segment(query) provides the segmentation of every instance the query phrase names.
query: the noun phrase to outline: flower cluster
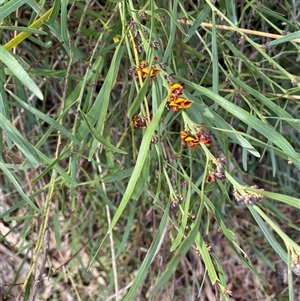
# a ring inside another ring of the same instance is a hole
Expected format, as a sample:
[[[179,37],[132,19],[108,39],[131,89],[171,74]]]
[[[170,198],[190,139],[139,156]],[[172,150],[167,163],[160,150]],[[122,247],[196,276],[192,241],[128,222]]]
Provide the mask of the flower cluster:
[[[139,32],[137,23],[132,18],[128,21],[127,22],[127,26],[128,26],[132,29],[134,44],[136,49],[140,54],[144,50],[144,46],[143,43],[140,38],[140,32]],[[149,46],[155,50],[158,50],[159,46],[160,46],[159,42],[155,41],[152,37],[150,41],[150,39],[148,39]],[[149,36],[149,31],[143,28],[142,31],[145,36]]]
[[[190,107],[193,103],[193,101],[188,99],[184,98],[183,93],[183,88],[184,88],[181,84],[177,83],[175,83],[171,85],[169,95],[169,100],[167,104],[167,108],[172,110],[173,111],[177,111],[181,109],[186,109]]]
[[[235,188],[234,187],[233,195],[237,202],[239,203],[243,202],[247,205],[252,205],[257,202],[261,202],[263,195],[260,194],[255,192],[248,192],[243,195],[239,194]],[[253,186],[250,187],[252,188],[258,189],[258,186],[255,185]]]
[[[185,130],[181,132],[181,141],[182,145],[188,144],[186,145],[190,146],[188,147],[195,148],[199,142],[199,140],[191,133]]]
[[[184,199],[182,195],[181,194],[177,194],[175,195],[171,195],[172,207],[174,208],[178,207],[179,204],[183,202]]]
[[[132,123],[136,128],[145,129],[147,126],[147,122],[148,118],[145,116],[134,115],[132,119]]]
[[[222,156],[224,157],[217,158],[215,163],[216,167],[214,170],[212,170],[206,179],[206,183],[214,183],[216,180],[217,179],[221,180],[225,178],[225,176],[223,172],[223,170],[226,164],[226,157]]]
[[[136,72],[137,74],[135,78],[138,82],[139,76],[138,76],[140,73],[141,78],[145,79],[148,75],[149,73],[151,79],[154,80],[156,76],[159,72],[158,68],[151,66],[149,69],[149,66],[147,62],[143,60],[139,65],[138,67],[137,65]]]
[[[202,127],[194,134],[192,134],[189,130],[185,130],[181,132],[181,141],[182,145],[183,145],[187,144],[189,147],[194,148],[198,145],[196,144],[202,143],[206,145],[206,146],[210,146],[212,141],[212,137],[213,135],[211,131],[207,129],[203,129]]]

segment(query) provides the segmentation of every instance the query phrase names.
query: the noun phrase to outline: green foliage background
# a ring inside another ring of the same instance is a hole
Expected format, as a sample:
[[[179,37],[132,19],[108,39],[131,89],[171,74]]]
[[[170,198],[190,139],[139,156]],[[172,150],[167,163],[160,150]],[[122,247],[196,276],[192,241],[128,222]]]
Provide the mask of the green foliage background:
[[[278,300],[297,300],[300,269],[299,225],[300,135],[299,101],[300,97],[300,36],[298,15],[299,1],[233,1],[73,1],[44,2],[12,0],[1,1],[0,14],[0,136],[1,159],[0,164],[1,256],[8,262],[2,266],[0,297],[14,299],[18,295],[25,300],[61,300],[67,293],[77,300],[231,300]],[[174,112],[166,108],[171,83],[184,83],[184,96],[194,102],[190,109]],[[214,133],[211,147],[201,143],[195,149],[182,144],[180,132],[188,128],[194,133],[202,126]],[[160,69],[155,78],[135,78],[136,67],[144,60]],[[219,159],[226,157],[222,177],[209,184],[206,178],[215,171]],[[136,129],[130,121],[135,114],[147,117],[147,129]],[[14,260],[5,259],[8,254],[14,254]]]

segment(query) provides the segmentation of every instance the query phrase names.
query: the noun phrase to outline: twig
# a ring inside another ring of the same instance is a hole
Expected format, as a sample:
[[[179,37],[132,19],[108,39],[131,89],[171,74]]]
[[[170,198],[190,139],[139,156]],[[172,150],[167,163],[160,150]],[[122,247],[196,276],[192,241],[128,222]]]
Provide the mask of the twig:
[[[130,283],[129,283],[124,287],[117,292],[120,294],[121,294],[127,291],[132,285],[134,281],[133,279]],[[110,296],[104,301],[109,301],[115,298],[116,298],[116,294]]]
[[[109,235],[111,247],[112,264],[114,279],[115,289],[115,293],[116,301],[118,301],[120,300],[118,284],[117,272],[117,268],[115,254],[115,249],[114,245],[113,234],[111,230],[109,233]],[[110,206],[106,205],[107,216],[108,224],[109,229],[111,225],[111,217],[109,207]]]
[[[53,51],[57,48],[63,44],[63,42],[61,42],[57,44],[50,48],[45,54],[40,57],[35,61],[31,64],[27,70],[28,73],[33,67],[33,66],[37,66],[41,61]]]
[[[35,282],[35,286],[34,291],[29,301],[35,301],[36,297],[42,286],[41,280],[42,281],[46,263],[47,259],[47,256],[49,248],[49,240],[50,236],[49,234],[49,230],[48,226],[44,234],[44,247],[42,252],[41,253],[42,257],[42,261],[40,266],[38,268],[38,274],[34,282]]]
[[[119,292],[118,279],[117,274],[118,276],[117,269],[115,253],[115,250],[113,236],[112,231],[110,231],[109,234],[110,241],[111,247],[112,264],[113,274],[114,280],[115,294],[116,301],[119,301],[120,299]],[[111,224],[111,218],[110,211],[108,205],[106,205],[107,217],[108,224],[108,228],[110,228]],[[106,193],[106,188],[105,183],[102,182],[102,187],[104,192]],[[100,160],[98,154],[96,154],[96,161],[100,163]],[[98,168],[101,175],[102,172],[102,169],[101,165],[99,164]]]
[[[235,32],[240,31],[246,34],[254,35],[259,36],[267,37],[273,39],[283,38],[283,35],[275,34],[264,32],[236,27],[229,26],[225,25],[218,25],[218,24],[214,26],[218,29],[220,29],[228,31],[233,31]],[[199,25],[206,28],[212,28],[214,24],[210,23],[203,22]],[[192,24],[192,21],[181,19],[179,19],[178,22],[185,24]],[[300,39],[294,39],[292,40],[289,41],[292,42],[300,43]]]

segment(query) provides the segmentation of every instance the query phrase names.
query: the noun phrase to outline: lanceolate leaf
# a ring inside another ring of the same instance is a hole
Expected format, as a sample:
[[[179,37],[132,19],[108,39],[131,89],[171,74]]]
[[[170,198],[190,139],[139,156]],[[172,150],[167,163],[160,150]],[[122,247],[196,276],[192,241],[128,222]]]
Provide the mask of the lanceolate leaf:
[[[40,209],[32,202],[24,192],[22,188],[18,182],[8,168],[6,168],[5,164],[3,164],[0,160],[0,170],[2,170],[5,175],[10,181],[10,183],[12,183],[23,199],[25,203],[26,203],[36,211],[39,213],[41,213]]]
[[[137,275],[136,274],[135,280],[128,293],[124,299],[124,301],[128,301],[133,300],[136,295],[137,292],[148,273],[149,272],[149,268],[159,250],[161,244],[166,232],[167,223],[169,215],[170,204],[169,202],[164,211],[164,214],[162,218],[158,229],[152,243],[142,264]]]
[[[28,0],[12,0],[7,2],[2,6],[1,7],[1,11],[0,16],[1,20],[5,19],[8,16],[13,12],[19,8],[21,6],[25,4]],[[1,0],[1,4],[3,3]]]
[[[56,121],[47,115],[36,109],[20,99],[19,97],[10,91],[7,91],[8,93],[12,95],[17,102],[25,109],[33,114],[38,118],[46,122],[71,140],[74,144],[78,144],[81,142],[73,135],[61,125]]]
[[[34,167],[37,167],[41,162],[40,158],[36,150],[20,133],[6,117],[0,112],[0,126],[3,130],[6,136],[10,138],[22,152],[24,154]]]
[[[100,133],[97,132],[95,128],[94,128],[86,115],[81,111],[80,112],[87,125],[94,137],[108,149],[114,152],[120,153],[122,154],[126,154],[126,152],[122,150],[119,149],[110,143],[103,137],[102,137]]]
[[[3,47],[0,44],[0,60],[9,68],[13,75],[17,77],[24,85],[26,87],[36,95],[39,99],[43,100],[43,94],[35,83],[30,77],[26,71],[25,71],[12,54]]]

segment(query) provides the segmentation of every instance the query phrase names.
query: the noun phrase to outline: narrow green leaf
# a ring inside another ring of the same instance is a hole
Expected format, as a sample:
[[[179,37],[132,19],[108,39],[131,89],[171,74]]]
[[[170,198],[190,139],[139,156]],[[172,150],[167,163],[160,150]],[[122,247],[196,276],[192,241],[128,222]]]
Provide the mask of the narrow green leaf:
[[[222,297],[222,301],[230,301],[230,299],[228,295],[227,288],[226,278],[226,274],[218,257],[213,253],[211,255],[213,258],[216,266],[216,270],[218,273],[218,277],[220,282],[219,286],[220,285],[223,290],[220,291],[224,294]]]
[[[151,292],[151,296],[154,296],[167,282],[173,274],[175,271],[178,265],[180,258],[186,254],[189,250],[191,246],[194,242],[196,238],[196,237],[199,233],[199,227],[201,219],[201,214],[198,214],[195,222],[192,229],[188,234],[187,236],[178,248],[174,255],[161,275],[157,280],[155,285]]]
[[[48,165],[46,169],[45,169],[34,179],[31,181],[34,183],[41,179],[43,176],[53,169],[57,171],[57,173],[61,175],[62,179],[67,183],[71,185],[77,186],[78,185],[76,181],[71,178],[58,164],[59,161],[64,157],[66,157],[66,153],[70,151],[70,146],[69,146],[63,150],[58,157],[54,159],[50,159],[45,155],[42,152],[38,151],[42,162]]]
[[[4,86],[0,84],[0,113],[2,113],[4,117],[5,117],[8,119],[10,118],[8,102],[7,97]],[[5,142],[7,145],[9,149],[11,149],[13,145],[13,141],[12,140],[8,135],[6,138],[5,136]],[[1,133],[0,134],[0,143],[2,144],[4,141],[2,135],[2,131],[0,128]],[[0,78],[2,74],[3,76],[3,70],[0,70]],[[1,148],[1,152],[2,154],[2,150]]]
[[[187,196],[186,194],[184,205],[184,210],[182,213],[182,218],[180,227],[176,237],[173,242],[170,251],[172,252],[177,249],[177,248],[182,240],[182,239],[184,236],[187,225],[188,217],[190,215],[188,215],[190,208],[191,188],[191,180],[189,176],[185,173],[185,170],[182,170],[183,173],[188,181],[189,182]]]
[[[2,6],[1,5],[0,12],[0,20],[2,20],[6,18],[8,16],[13,12],[17,10],[18,8],[28,2],[26,1],[28,0],[12,0],[10,1],[9,1]]]
[[[219,280],[214,266],[210,255],[207,247],[202,236],[198,233],[197,232],[196,240],[196,244],[199,250],[205,265],[205,267],[207,270],[210,280],[211,281],[213,285]]]
[[[56,247],[59,252],[61,249],[61,242],[60,223],[59,218],[60,216],[59,211],[59,207],[58,200],[56,200],[55,203],[55,207],[53,221],[53,225],[55,237]]]
[[[266,226],[264,222],[261,217],[257,211],[258,208],[253,208],[258,206],[248,206],[248,208],[256,221],[260,228],[264,234],[266,238],[272,247],[277,253],[283,261],[287,264],[288,260],[286,251],[283,250],[281,246],[271,233],[269,229]]]
[[[131,197],[135,189],[136,183],[137,183],[143,168],[146,159],[148,155],[150,145],[154,132],[158,125],[166,105],[167,99],[165,99],[161,104],[158,109],[152,121],[146,131],[143,137],[136,163],[135,167],[128,183],[122,199],[112,221],[111,226],[108,230],[108,232],[100,244],[97,251],[91,261],[88,268],[89,268],[95,259],[97,254],[101,247],[108,234],[114,227],[121,216]]]
[[[135,189],[132,195],[132,199],[134,200],[138,200],[138,199],[145,190],[146,185],[149,178],[150,159],[150,154],[148,152],[148,156],[145,160],[144,166],[141,173],[136,185]]]
[[[224,235],[225,236],[230,247],[243,264],[258,277],[261,281],[261,282],[265,282],[267,284],[263,277],[258,273],[255,269],[241,253],[239,249],[237,247],[234,241],[234,237],[231,232],[226,226],[224,223],[224,219],[212,202],[205,195],[204,197],[205,203],[207,204],[209,208],[213,213]],[[199,193],[200,193],[200,191],[198,187],[193,184],[193,188]]]
[[[149,268],[157,253],[164,237],[166,233],[167,223],[169,215],[170,203],[171,202],[169,202],[164,211],[163,217],[162,218],[158,229],[150,247],[141,266],[129,291],[124,298],[123,301],[129,301],[134,300],[137,292],[148,273],[149,272]]]
[[[9,68],[13,75],[17,77],[24,85],[26,87],[36,95],[39,99],[43,100],[43,95],[39,88],[29,76],[27,72],[25,71],[12,54],[3,47],[0,44],[0,60]]]
[[[237,10],[236,5],[236,1],[232,0],[221,0],[220,3],[220,7],[221,5],[222,9],[225,9],[226,13],[226,15],[234,25],[237,25],[237,19],[236,12]]]
[[[7,222],[14,221],[22,221],[22,220],[34,218],[35,215],[34,215],[26,214],[28,215],[16,216],[10,216],[3,219],[3,220]],[[26,205],[26,202],[25,203]]]
[[[14,99],[26,110],[30,112],[36,116],[38,118],[44,121],[53,127],[57,130],[61,132],[61,134],[65,136],[71,140],[74,144],[80,144],[80,141],[71,133],[62,126],[56,121],[47,115],[29,105],[18,97],[18,96],[11,92],[12,91],[7,90],[8,93],[13,96]]]
[[[196,19],[193,23],[193,24],[189,30],[186,37],[183,39],[184,43],[188,42],[190,39],[194,34],[198,28],[199,27],[200,27],[202,22],[206,19],[211,10],[209,6],[209,5],[206,4],[198,15]]]
[[[100,135],[92,125],[87,116],[81,111],[79,111],[81,115],[86,123],[93,136],[108,149],[114,152],[120,153],[122,154],[126,154],[128,153],[124,151],[119,149],[110,143],[104,138]]]
[[[243,82],[236,78],[230,75],[228,75],[229,78],[241,88],[252,95],[263,104],[274,112],[280,118],[284,118],[287,123],[288,123],[299,132],[300,132],[300,126],[297,119],[293,118],[290,114],[275,103],[263,95],[258,91],[257,90],[252,88]]]
[[[244,17],[244,15],[248,8],[252,6],[254,2],[255,4],[256,0],[250,0],[252,1],[248,1],[243,8],[242,12],[241,13],[240,18],[238,22],[239,25],[242,21]]]
[[[109,183],[113,182],[120,181],[127,178],[131,176],[134,169],[134,167],[131,167],[131,168],[124,170],[118,171],[120,172],[115,173],[112,175],[110,175],[103,177],[103,182],[105,183]]]
[[[20,133],[11,123],[0,111],[0,128],[2,128],[5,134],[5,136],[10,138],[16,145],[25,156],[31,163],[33,167],[38,167],[41,162],[40,158],[36,150]]]
[[[175,40],[175,36],[177,19],[177,11],[178,1],[176,0],[174,1],[172,1],[173,11],[166,11],[170,18],[169,32],[168,43],[164,53],[163,61],[166,62],[168,61],[172,48],[173,50],[173,45]],[[172,20],[175,20],[175,22],[173,21],[172,23]]]
[[[48,20],[48,23],[52,24],[53,23],[56,21],[60,11],[61,5],[61,0],[54,0],[53,9]]]
[[[69,44],[68,37],[68,33],[67,10],[68,1],[66,0],[61,0],[61,15],[60,30],[62,37],[63,41],[68,45]]]
[[[98,120],[97,129],[101,131],[104,124],[107,113],[108,105],[109,105],[110,93],[114,85],[117,74],[118,74],[120,62],[123,53],[123,49],[119,43],[112,59],[110,67],[100,91],[95,100],[92,107],[87,114],[88,119],[93,126]],[[78,137],[81,141],[89,132],[87,125],[88,124],[84,124],[79,127],[78,132]],[[97,60],[101,62],[101,57]]]
[[[5,164],[3,164],[0,160],[0,168],[6,176],[14,186],[21,196],[25,202],[37,212],[40,214],[41,214],[41,210],[32,202],[24,192],[22,188],[17,181],[11,172],[6,168]]]
[[[277,193],[275,193],[268,191],[257,189],[255,189],[249,188],[249,191],[253,191],[257,193],[261,194],[266,197],[270,199],[278,201],[289,205],[299,209],[300,203],[300,202],[299,198],[292,197],[290,196]]]
[[[44,31],[32,28],[19,26],[0,26],[0,30],[2,29],[16,31],[28,32],[32,34],[44,35],[48,35],[48,33]]]
[[[166,103],[167,99],[165,99],[161,104],[157,111],[155,116],[147,129],[144,135],[140,148],[135,167],[131,177],[129,181],[125,192],[117,211],[112,221],[110,231],[111,231],[117,222],[126,206],[130,199],[134,191],[137,182],[139,178],[149,151],[149,147],[155,130],[160,120],[162,114],[165,108]]]
[[[143,100],[148,90],[148,88],[150,81],[150,75],[148,75],[146,79],[143,83],[143,84],[136,97],[132,103],[129,109],[127,114],[130,119],[132,118],[134,114],[138,111]]]
[[[129,238],[129,236],[132,231],[132,227],[134,223],[134,221],[136,210],[137,202],[132,202],[130,209],[130,211],[128,215],[126,227],[123,235],[122,240],[118,249],[116,256],[117,259],[119,256],[123,251],[124,250]]]
[[[275,40],[271,41],[269,44],[270,46],[274,46],[279,44],[289,42],[289,41],[293,42],[293,40],[298,39],[299,41],[300,37],[300,31],[296,31],[298,32],[291,33],[284,36]]]

